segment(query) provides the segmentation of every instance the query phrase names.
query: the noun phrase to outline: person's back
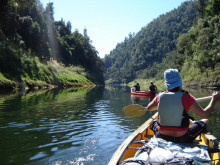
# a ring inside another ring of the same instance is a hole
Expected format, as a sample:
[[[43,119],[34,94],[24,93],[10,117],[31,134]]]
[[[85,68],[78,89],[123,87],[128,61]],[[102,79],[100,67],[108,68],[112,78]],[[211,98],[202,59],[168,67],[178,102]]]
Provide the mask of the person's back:
[[[140,88],[139,83],[136,88],[136,91],[140,91]]]
[[[138,82],[137,84],[132,87],[135,87],[135,91],[140,91],[140,86]]]
[[[146,108],[146,110],[152,111],[157,110],[159,115],[159,120],[154,122],[151,126],[151,128],[155,134],[155,136],[169,141],[180,143],[189,143],[193,142],[198,135],[206,131],[210,131],[209,126],[209,122],[207,118],[210,114],[213,107],[216,101],[220,99],[220,96],[218,92],[213,92],[211,101],[207,107],[203,109],[196,101],[192,95],[187,92],[182,90],[182,80],[177,69],[169,69],[164,72],[165,83],[167,91],[159,94],[150,102]],[[187,114],[190,109],[198,116],[205,119],[193,122],[193,124],[189,126],[189,120],[191,117]]]
[[[159,128],[160,133],[171,136],[175,137],[179,137],[184,135],[187,132],[189,124],[189,118],[188,118],[183,114],[187,114],[189,110],[189,107],[194,103],[195,99],[191,95],[186,92],[181,90],[181,88],[174,88],[176,89],[165,91],[167,92],[160,93],[157,97],[155,104],[156,103],[160,117]],[[190,103],[188,102],[190,99]]]
[[[157,89],[156,85],[153,84],[153,82],[150,82],[150,84],[149,88],[150,92],[156,92]]]

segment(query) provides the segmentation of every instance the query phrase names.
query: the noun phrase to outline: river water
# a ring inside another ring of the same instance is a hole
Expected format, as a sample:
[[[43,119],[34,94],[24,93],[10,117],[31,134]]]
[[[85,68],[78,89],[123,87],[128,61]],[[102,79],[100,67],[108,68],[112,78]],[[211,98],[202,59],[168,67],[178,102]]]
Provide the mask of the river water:
[[[0,164],[8,165],[9,164],[34,164],[57,165],[65,164],[66,165],[106,165],[117,148],[125,139],[155,112],[147,112],[144,116],[135,118],[129,118],[125,117],[121,110],[125,106],[134,103],[146,106],[152,98],[135,97],[131,97],[129,87],[118,87],[106,86],[107,87],[58,89],[47,90],[25,91],[22,93],[18,91],[8,92],[1,91],[0,104]],[[217,127],[220,122],[220,115],[219,113],[220,105],[219,101],[215,107],[210,118],[213,135],[220,139],[220,131]],[[202,90],[204,91],[193,90],[189,91],[196,97],[202,97],[211,95],[212,91]],[[208,100],[200,103],[203,108],[208,104]]]

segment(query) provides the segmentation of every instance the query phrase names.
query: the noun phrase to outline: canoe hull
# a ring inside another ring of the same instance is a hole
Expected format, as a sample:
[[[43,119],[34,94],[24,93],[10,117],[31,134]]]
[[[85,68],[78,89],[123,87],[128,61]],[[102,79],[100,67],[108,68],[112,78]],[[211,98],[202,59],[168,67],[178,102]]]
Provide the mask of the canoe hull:
[[[151,123],[155,120],[158,119],[158,113],[157,113],[154,115],[136,130],[120,145],[113,155],[111,159],[108,164],[109,165],[119,165],[120,162],[125,160],[125,159],[134,157],[135,154],[137,150],[143,146],[143,143],[138,143],[138,141],[149,140],[154,134],[154,133],[150,128]],[[217,139],[212,135],[205,134],[201,134],[203,135],[199,136],[199,144],[203,144],[207,145],[212,148],[215,146],[215,148],[220,149],[219,143]],[[220,152],[215,152],[217,153],[212,153],[210,156],[213,161],[211,162],[215,165],[219,165],[220,163]]]
[[[131,95],[141,96],[145,96],[150,97],[155,96],[155,93],[153,92],[139,91],[135,91],[135,90],[131,88]]]

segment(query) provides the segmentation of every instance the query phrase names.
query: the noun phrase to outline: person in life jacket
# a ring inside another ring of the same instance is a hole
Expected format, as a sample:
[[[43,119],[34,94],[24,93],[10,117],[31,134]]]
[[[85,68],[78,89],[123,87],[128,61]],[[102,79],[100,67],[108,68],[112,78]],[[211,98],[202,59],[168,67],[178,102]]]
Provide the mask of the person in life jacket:
[[[164,72],[165,83],[167,90],[161,93],[152,100],[145,109],[147,111],[151,111],[158,110],[159,118],[157,121],[154,121],[150,128],[155,132],[155,136],[169,141],[180,143],[189,143],[193,142],[200,133],[210,131],[208,118],[206,119],[210,114],[215,104],[220,98],[219,92],[213,92],[211,100],[207,107],[203,109],[196,101],[194,96],[187,92],[182,90],[182,79],[177,69],[169,69]],[[188,115],[189,110],[191,110],[197,115],[204,119],[199,121],[195,121],[190,127],[189,124],[189,118],[193,118]]]
[[[137,84],[132,87],[135,87],[135,91],[140,91],[140,86],[138,82]]]
[[[151,80],[149,87],[149,91],[152,92],[156,92],[157,90],[156,84],[155,86]]]

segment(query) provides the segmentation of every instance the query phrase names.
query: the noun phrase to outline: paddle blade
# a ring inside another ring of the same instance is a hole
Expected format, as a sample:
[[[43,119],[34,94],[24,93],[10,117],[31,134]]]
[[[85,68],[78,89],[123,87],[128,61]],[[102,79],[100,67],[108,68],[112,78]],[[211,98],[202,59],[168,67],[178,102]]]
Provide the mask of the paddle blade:
[[[136,104],[131,104],[133,105],[130,105],[123,107],[122,112],[123,110],[124,115],[127,117],[136,117],[143,116],[146,112],[145,110],[144,112],[144,107],[140,105]]]

